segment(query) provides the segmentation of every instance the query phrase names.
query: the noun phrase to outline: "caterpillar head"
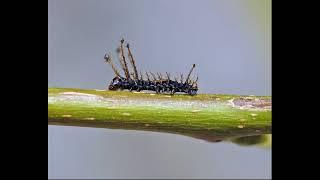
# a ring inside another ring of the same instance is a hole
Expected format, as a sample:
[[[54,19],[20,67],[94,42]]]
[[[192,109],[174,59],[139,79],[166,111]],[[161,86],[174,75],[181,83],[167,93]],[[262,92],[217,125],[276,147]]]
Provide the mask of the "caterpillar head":
[[[122,84],[122,79],[120,77],[117,77],[113,78],[113,79],[109,85],[109,90],[119,90],[117,89],[121,88]]]
[[[198,87],[197,86],[193,86],[188,90],[188,94],[192,96],[196,95],[198,90]]]

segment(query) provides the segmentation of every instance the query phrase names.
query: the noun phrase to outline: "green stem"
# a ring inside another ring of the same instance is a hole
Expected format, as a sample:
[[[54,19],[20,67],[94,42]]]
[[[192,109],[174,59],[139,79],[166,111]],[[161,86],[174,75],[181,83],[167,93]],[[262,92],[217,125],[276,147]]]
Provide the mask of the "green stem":
[[[214,141],[232,137],[264,134],[271,133],[271,97],[265,96],[249,96],[206,94],[200,94],[195,96],[183,95],[170,95],[146,93],[137,93],[122,91],[86,90],[82,89],[60,88],[48,88],[48,124],[53,125],[77,126],[107,128],[122,129],[142,130],[180,134],[203,139],[210,141]]]

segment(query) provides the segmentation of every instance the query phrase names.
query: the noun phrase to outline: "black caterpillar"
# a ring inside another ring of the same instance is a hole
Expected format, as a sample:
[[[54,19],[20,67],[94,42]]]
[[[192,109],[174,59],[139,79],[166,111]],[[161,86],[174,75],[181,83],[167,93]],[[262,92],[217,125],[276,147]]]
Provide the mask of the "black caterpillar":
[[[121,76],[120,74],[112,62],[111,56],[106,54],[104,55],[105,62],[110,64],[116,76],[113,79],[109,85],[108,90],[116,90],[120,89],[121,90],[126,89],[132,91],[134,90],[138,92],[144,90],[154,91],[157,93],[169,93],[172,95],[177,92],[184,93],[188,94],[192,96],[197,94],[198,88],[197,82],[198,80],[198,76],[195,81],[190,79],[190,75],[195,67],[194,63],[185,81],[183,83],[183,76],[184,75],[180,74],[180,81],[175,77],[173,81],[168,73],[166,73],[167,77],[163,78],[161,74],[157,73],[158,79],[151,71],[150,73],[153,79],[151,80],[147,72],[145,72],[147,79],[143,79],[142,73],[140,71],[140,79],[139,77],[135,62],[130,49],[129,44],[126,45],[128,52],[128,56],[134,72],[131,74],[134,78],[131,78],[126,61],[123,48],[124,39],[121,39],[120,43],[120,48],[117,49],[120,57],[119,60],[123,70],[125,74],[125,77]]]

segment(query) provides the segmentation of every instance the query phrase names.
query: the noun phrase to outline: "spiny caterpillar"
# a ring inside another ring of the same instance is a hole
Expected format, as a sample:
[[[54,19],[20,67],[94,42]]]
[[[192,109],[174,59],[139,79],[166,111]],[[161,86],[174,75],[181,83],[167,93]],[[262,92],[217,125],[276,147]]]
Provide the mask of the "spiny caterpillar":
[[[154,73],[150,72],[152,76],[152,81],[147,72],[145,72],[147,79],[143,79],[142,73],[140,71],[140,79],[138,73],[133,56],[130,49],[129,44],[125,45],[128,51],[128,56],[133,69],[132,78],[130,75],[124,52],[123,43],[124,45],[124,39],[121,39],[120,46],[117,50],[119,54],[119,59],[120,63],[126,77],[121,76],[119,72],[116,68],[112,61],[111,55],[107,54],[104,55],[105,62],[110,64],[115,74],[115,76],[109,85],[108,90],[116,90],[120,89],[121,90],[126,89],[131,91],[135,91],[139,92],[143,90],[154,91],[158,94],[159,93],[169,93],[172,95],[177,92],[184,93],[188,94],[192,96],[197,94],[198,88],[197,82],[198,80],[198,76],[195,80],[191,80],[190,76],[192,72],[195,67],[194,63],[185,81],[183,83],[183,74],[180,74],[180,81],[178,81],[176,77],[172,80],[169,73],[166,72],[166,78],[163,78],[162,74],[157,73],[157,78]]]

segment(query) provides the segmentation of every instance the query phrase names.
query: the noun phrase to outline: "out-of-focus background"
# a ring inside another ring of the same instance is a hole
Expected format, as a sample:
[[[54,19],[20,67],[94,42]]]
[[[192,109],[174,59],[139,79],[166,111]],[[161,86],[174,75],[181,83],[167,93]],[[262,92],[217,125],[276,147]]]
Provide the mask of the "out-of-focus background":
[[[110,67],[104,63],[103,55],[109,51],[117,62],[116,50],[122,37],[129,42],[139,70],[165,73],[166,71],[174,75],[182,72],[186,74],[194,62],[196,64],[195,75],[199,75],[199,93],[212,93],[254,95],[271,95],[271,0],[64,0],[49,0],[48,12],[48,53],[48,87],[66,87],[96,89],[105,89],[114,75]],[[271,150],[254,147],[244,147],[229,143],[209,143],[187,137],[169,134],[88,128],[48,126],[48,143],[49,178],[183,178],[271,178]]]
[[[197,65],[195,73],[199,75],[199,84],[201,93],[214,93],[271,95],[271,0],[124,0],[49,0],[49,34],[49,73],[48,86],[91,88],[105,89],[110,80],[114,76],[110,67],[103,62],[103,57],[106,52],[112,52],[114,61],[118,60],[115,50],[119,45],[119,41],[123,36],[130,44],[139,69],[145,71],[178,73],[182,72],[186,74],[193,63]]]

